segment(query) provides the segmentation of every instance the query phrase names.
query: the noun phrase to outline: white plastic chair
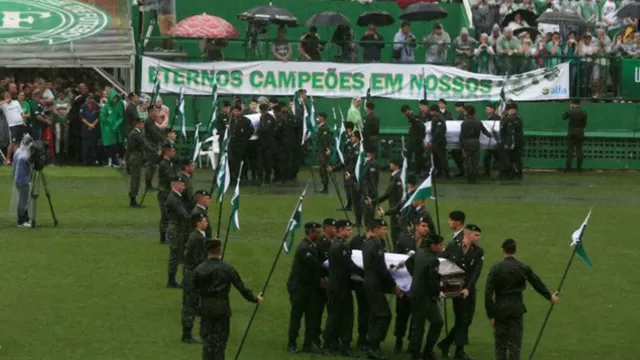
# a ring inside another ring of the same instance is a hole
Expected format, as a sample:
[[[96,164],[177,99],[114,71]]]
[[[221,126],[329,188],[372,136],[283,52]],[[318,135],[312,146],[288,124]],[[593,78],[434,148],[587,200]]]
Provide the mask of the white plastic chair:
[[[219,135],[217,134],[217,130],[214,130],[213,135],[202,142],[201,151],[200,149],[198,156],[198,163],[200,168],[202,168],[202,158],[205,157],[205,166],[207,165],[207,161],[209,161],[213,170],[217,169],[216,168],[220,151],[219,140]]]

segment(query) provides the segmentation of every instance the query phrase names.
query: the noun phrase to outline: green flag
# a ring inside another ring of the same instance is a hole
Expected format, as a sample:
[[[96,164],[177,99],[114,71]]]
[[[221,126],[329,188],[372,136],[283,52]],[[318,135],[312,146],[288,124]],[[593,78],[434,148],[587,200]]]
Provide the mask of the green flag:
[[[371,89],[370,86],[367,90],[364,101],[364,106],[366,110],[366,106],[371,100]]]
[[[159,70],[159,66],[156,70],[154,77],[154,86],[150,104],[155,105],[160,93],[161,87],[160,83]]]
[[[360,183],[364,174],[363,174],[366,161],[366,154],[364,150],[363,143],[364,142],[360,141],[359,146],[359,151],[356,164],[355,172],[355,176],[358,183]]]
[[[227,147],[228,143],[228,135],[229,129],[228,126],[225,132],[223,142],[220,146],[220,155],[219,167],[217,177],[218,195],[217,193],[218,203],[222,202],[223,197],[228,188],[230,184],[230,176],[231,176],[229,167]]]
[[[414,202],[418,200],[425,200],[431,198],[432,194],[432,184],[431,173],[428,178],[417,188],[411,196],[406,202],[402,208],[403,209],[407,208]]]
[[[211,93],[212,101],[212,110],[209,123],[208,122],[207,131],[207,137],[212,135],[216,121],[218,111],[217,100],[217,87],[218,89],[217,83],[214,83],[212,89],[212,95]]]
[[[590,269],[593,269],[593,265],[588,255],[587,255],[583,245],[583,239],[584,231],[586,230],[587,224],[591,215],[591,210],[590,210],[584,221],[580,227],[580,228],[575,231],[572,235],[572,241],[571,245],[575,247],[576,254],[581,258]]]
[[[302,220],[302,206],[303,200],[306,194],[307,188],[306,186],[299,200],[299,204],[294,211],[289,221],[286,232],[288,233],[288,238],[283,244],[284,249],[287,254],[293,249],[295,241],[295,231],[300,227]]]
[[[240,177],[239,175],[233,196],[231,200],[231,213],[232,229],[236,230],[240,230],[239,222],[239,218],[240,196]],[[243,162],[241,162],[239,174],[242,172]]]

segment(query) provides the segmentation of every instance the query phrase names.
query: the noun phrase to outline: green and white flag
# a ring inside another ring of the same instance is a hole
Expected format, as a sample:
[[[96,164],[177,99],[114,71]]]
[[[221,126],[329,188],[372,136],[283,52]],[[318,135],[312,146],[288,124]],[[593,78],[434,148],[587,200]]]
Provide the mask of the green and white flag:
[[[313,98],[314,97],[310,97],[310,104],[309,113],[305,112],[305,116],[303,124],[303,132],[302,145],[315,133],[315,127],[316,117],[315,106]],[[306,106],[305,109],[306,112]]]
[[[227,126],[223,142],[220,147],[220,159],[217,179],[218,195],[217,193],[218,203],[222,202],[225,192],[227,191],[230,184],[230,172],[228,160],[228,154],[227,150],[228,140],[228,134],[229,130]]]
[[[365,98],[364,101],[364,107],[366,110],[366,106],[371,100],[371,88],[369,87],[366,92]]]
[[[195,140],[194,138],[195,145],[196,143],[192,159],[193,162],[197,161],[198,155],[202,146],[202,142],[201,142],[199,133],[200,131],[200,123],[197,123],[195,127],[194,134]]]
[[[159,72],[160,67],[158,66],[154,76],[154,83],[153,92],[151,98],[151,105],[155,105],[160,93],[161,87],[160,81]]]
[[[572,235],[572,241],[571,246],[574,246],[576,254],[581,258],[590,269],[593,269],[593,265],[588,255],[587,255],[582,242],[584,233],[591,215],[592,210],[590,210],[584,221],[580,227],[580,228],[575,231]]]
[[[404,137],[403,135],[401,139],[402,141],[402,158],[403,160],[401,172],[401,177],[400,175],[402,187],[403,192],[402,201],[406,201],[408,194],[407,180],[408,166],[408,161],[405,155],[405,146]]]
[[[239,218],[240,196],[240,177],[238,177],[237,182],[233,196],[231,200],[231,224],[233,230],[240,230]],[[241,161],[239,173],[242,173],[243,163]]]
[[[179,95],[177,100],[176,113],[175,117],[176,116],[180,122],[181,126],[181,132],[184,138],[186,138],[186,121],[184,104],[185,104],[184,92],[184,88],[181,86],[179,90]]]
[[[363,172],[364,172],[364,168],[366,161],[366,154],[364,150],[363,143],[364,142],[360,141],[359,146],[359,151],[356,164],[355,173],[356,178],[358,183],[361,183],[361,180],[364,175]]]
[[[340,122],[340,125],[339,130],[336,124],[334,132],[338,134],[335,138],[336,153],[341,164],[344,164],[344,156],[341,150],[341,145],[343,141],[343,135],[345,134],[346,130],[344,124],[344,122]],[[333,117],[336,123],[338,123],[338,120],[336,114],[335,107],[332,107],[333,115]]]
[[[288,253],[293,249],[295,242],[295,231],[301,226],[302,220],[302,208],[303,200],[306,194],[307,188],[306,186],[299,199],[299,203],[292,215],[287,226],[286,233],[288,234],[287,239],[283,244],[283,247],[286,253]]]
[[[217,117],[218,109],[218,103],[217,99],[218,97],[217,92],[218,88],[217,83],[214,83],[212,89],[212,95],[211,93],[212,101],[212,109],[210,119],[208,124],[206,134],[207,132],[207,136],[211,136],[213,132],[215,125]]]
[[[420,185],[415,191],[412,195],[405,203],[401,210],[406,208],[416,201],[429,199],[432,195],[432,184],[431,173],[428,178],[424,181]]]

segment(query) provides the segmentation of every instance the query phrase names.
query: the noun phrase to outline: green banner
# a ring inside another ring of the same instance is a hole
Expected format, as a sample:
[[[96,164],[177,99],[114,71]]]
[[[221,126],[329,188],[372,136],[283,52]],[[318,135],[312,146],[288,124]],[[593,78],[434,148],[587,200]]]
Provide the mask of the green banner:
[[[637,98],[640,93],[640,59],[636,58],[622,58],[621,63],[622,63],[621,70],[621,81],[620,86],[621,92],[620,96],[624,97]]]

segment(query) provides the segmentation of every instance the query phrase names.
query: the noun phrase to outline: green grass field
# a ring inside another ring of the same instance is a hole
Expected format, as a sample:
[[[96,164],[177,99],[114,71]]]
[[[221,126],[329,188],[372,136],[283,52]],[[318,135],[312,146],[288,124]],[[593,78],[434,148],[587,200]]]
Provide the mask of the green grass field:
[[[54,229],[44,196],[40,200],[38,229],[15,228],[15,215],[9,212],[11,178],[9,168],[0,168],[0,252],[3,281],[0,302],[0,358],[15,360],[80,360],[199,359],[200,346],[180,344],[180,315],[181,291],[165,289],[168,248],[158,244],[158,208],[154,192],[147,199],[143,210],[127,208],[127,179],[111,168],[46,168],[60,225]],[[530,264],[552,290],[556,288],[571,253],[570,237],[592,206],[594,210],[584,244],[596,267],[592,272],[579,260],[573,263],[558,306],[554,311],[535,359],[544,360],[566,360],[637,359],[640,347],[636,337],[640,316],[637,306],[640,277],[636,273],[640,255],[634,234],[640,209],[640,174],[630,173],[567,174],[539,173],[527,175],[524,183],[468,185],[454,182],[439,184],[441,224],[446,227],[446,213],[457,208],[466,211],[468,220],[483,227],[481,245],[487,254],[479,288],[482,293],[489,266],[501,259],[500,244],[507,237],[518,239],[520,259]],[[225,259],[236,267],[246,284],[255,291],[260,290],[282,239],[284,229],[303,184],[296,188],[242,189],[241,230],[232,234]],[[252,328],[241,358],[247,360],[313,359],[318,357],[285,353],[289,306],[285,285],[292,257],[283,254]],[[493,338],[480,295],[468,353],[479,360],[493,359]],[[530,289],[525,293],[527,307],[523,359],[528,356],[549,304]],[[327,196],[312,194],[305,200],[303,222],[341,216],[334,193]],[[234,292],[232,300],[233,317],[227,357],[232,360],[253,308]],[[196,188],[209,188],[210,171],[195,173]],[[391,354],[394,339],[391,330],[383,350]],[[224,225],[227,221],[230,192],[225,201]],[[214,206],[209,215],[214,220],[217,212]]]

